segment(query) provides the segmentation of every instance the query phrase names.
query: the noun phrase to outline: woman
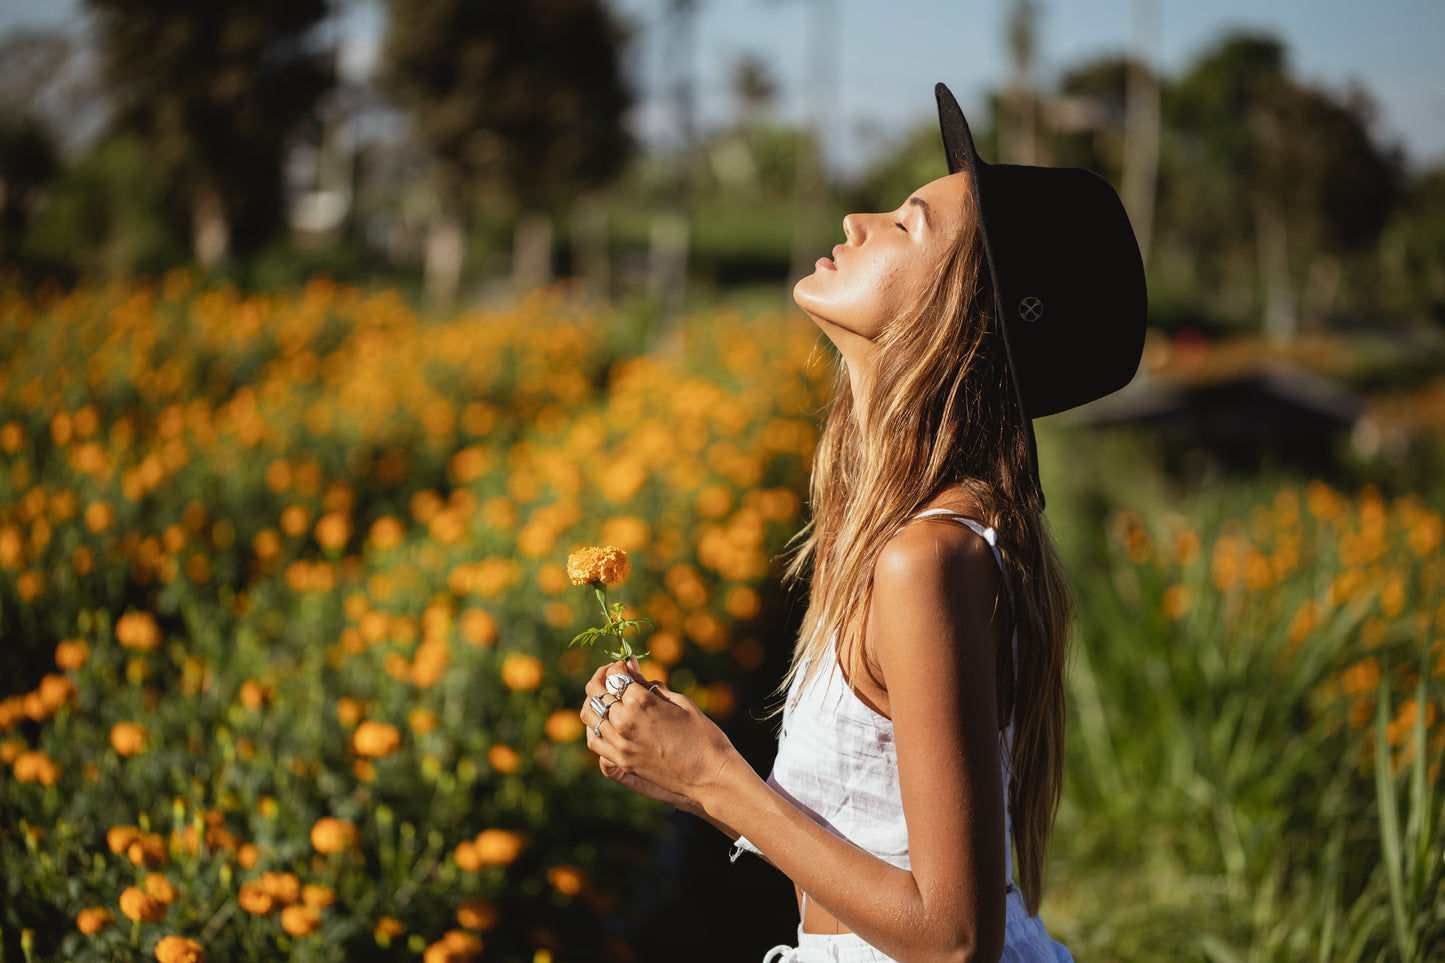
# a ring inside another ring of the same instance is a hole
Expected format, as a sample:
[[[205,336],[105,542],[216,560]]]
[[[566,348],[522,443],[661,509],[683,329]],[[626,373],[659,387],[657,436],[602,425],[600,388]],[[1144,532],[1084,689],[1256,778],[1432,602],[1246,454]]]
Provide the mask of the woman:
[[[793,289],[795,300],[839,349],[843,373],[813,467],[810,521],[788,574],[810,581],[811,598],[790,671],[777,762],[765,782],[688,699],[638,675],[635,664],[603,667],[591,680],[582,717],[608,778],[709,820],[745,850],[761,854],[796,883],[800,908],[799,947],[775,947],[769,960],[1069,960],[1037,917],[1048,838],[1060,792],[1063,761],[1063,671],[1069,601],[1066,581],[1045,525],[1031,418],[1078,405],[1122,387],[1138,368],[1145,316],[1143,270],[1131,230],[1115,193],[1097,176],[1076,170],[989,165],[979,160],[961,110],[942,84],[935,90],[950,174],[918,189],[895,212],[846,217],[843,242]]]

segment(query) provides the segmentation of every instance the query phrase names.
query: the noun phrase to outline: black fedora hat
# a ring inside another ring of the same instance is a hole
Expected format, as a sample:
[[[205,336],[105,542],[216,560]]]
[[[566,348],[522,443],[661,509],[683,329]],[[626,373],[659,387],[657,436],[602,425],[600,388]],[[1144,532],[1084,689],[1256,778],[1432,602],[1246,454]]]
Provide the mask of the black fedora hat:
[[[989,267],[1008,363],[1027,436],[1034,482],[1038,485],[1037,454],[1031,419],[1073,408],[1116,391],[1133,379],[1142,354],[1147,315],[1144,269],[1135,236],[1118,195],[1105,179],[1088,170],[985,163],[978,155],[968,124],[949,88],[940,82],[935,88],[941,132],[950,174],[967,170]]]

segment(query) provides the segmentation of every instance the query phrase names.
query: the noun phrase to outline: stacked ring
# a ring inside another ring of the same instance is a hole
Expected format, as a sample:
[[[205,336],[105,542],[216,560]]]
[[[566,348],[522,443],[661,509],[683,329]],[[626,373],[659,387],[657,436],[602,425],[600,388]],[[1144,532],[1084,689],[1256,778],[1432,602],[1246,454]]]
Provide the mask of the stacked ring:
[[[622,673],[614,673],[606,676],[606,687],[607,691],[620,699],[624,691],[633,681],[631,677]]]

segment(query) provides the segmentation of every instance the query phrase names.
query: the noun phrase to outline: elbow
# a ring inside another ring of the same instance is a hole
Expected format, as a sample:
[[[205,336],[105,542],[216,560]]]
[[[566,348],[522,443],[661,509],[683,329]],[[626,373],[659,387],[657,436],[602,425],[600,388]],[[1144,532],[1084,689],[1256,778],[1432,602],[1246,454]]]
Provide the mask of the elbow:
[[[997,963],[1002,954],[1004,946],[1004,928],[1000,919],[998,926],[985,925],[976,927],[967,932],[959,932],[945,945],[936,947],[935,951],[929,958],[940,963]]]
[[[1003,942],[1001,937],[996,940],[980,940],[976,939],[949,947],[933,957],[939,963],[997,963],[1002,954]]]

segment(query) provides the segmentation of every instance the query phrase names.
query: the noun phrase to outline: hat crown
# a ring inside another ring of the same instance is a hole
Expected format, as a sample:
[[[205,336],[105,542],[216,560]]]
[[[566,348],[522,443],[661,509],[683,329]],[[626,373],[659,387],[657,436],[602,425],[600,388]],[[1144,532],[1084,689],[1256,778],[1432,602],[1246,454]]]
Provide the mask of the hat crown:
[[[995,303],[1021,408],[1027,418],[1041,417],[1092,401],[1125,386],[1136,372],[1141,356],[1148,312],[1142,259],[1125,210],[1114,189],[1100,176],[1084,169],[988,164],[979,159],[966,120],[948,89],[940,83],[936,88],[941,130],[951,172],[968,171],[995,293]]]

